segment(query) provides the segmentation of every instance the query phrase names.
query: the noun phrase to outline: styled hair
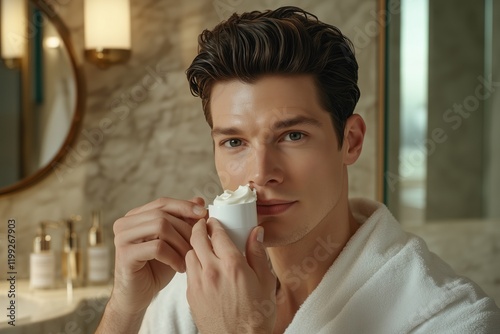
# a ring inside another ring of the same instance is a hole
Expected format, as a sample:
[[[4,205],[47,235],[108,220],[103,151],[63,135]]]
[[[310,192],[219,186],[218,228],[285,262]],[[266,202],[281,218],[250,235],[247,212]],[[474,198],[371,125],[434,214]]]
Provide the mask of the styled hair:
[[[286,6],[274,10],[246,12],[239,15],[235,13],[228,19],[220,23],[211,30],[204,30],[198,37],[198,54],[186,72],[192,95],[202,98],[202,106],[207,123],[213,127],[210,109],[210,101],[212,86],[217,82],[237,79],[247,83],[253,83],[258,79],[266,75],[312,75],[315,81],[321,106],[330,114],[339,143],[339,149],[342,145],[345,125],[348,118],[352,114],[361,94],[357,85],[358,75],[358,65],[354,55],[354,48],[351,41],[336,27],[322,22],[314,15],[296,7]]]

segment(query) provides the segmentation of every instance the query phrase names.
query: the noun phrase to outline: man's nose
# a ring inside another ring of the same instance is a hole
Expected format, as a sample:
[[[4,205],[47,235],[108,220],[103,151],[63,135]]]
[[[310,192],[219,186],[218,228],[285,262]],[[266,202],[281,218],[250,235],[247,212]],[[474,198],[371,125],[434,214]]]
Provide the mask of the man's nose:
[[[281,183],[283,180],[283,171],[279,153],[271,147],[264,145],[262,145],[254,149],[249,163],[248,176],[248,182],[255,185],[262,186]]]

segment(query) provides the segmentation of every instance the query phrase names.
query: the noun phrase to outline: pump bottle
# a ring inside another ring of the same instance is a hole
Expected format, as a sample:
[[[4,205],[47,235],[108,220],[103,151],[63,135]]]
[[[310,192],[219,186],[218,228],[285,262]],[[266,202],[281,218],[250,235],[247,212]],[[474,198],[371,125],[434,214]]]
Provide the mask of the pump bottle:
[[[82,217],[78,216],[73,216],[70,218],[65,220],[65,229],[63,251],[61,262],[62,272],[63,278],[67,283],[71,283],[73,287],[81,286],[82,276],[81,255],[78,240],[78,236],[74,229],[75,222],[80,221]]]
[[[42,289],[53,288],[55,285],[55,256],[51,248],[51,236],[45,232],[48,222],[42,221],[39,226],[36,237],[34,238],[33,247],[33,251],[30,255],[30,287],[36,289]]]
[[[100,212],[94,211],[92,214],[92,225],[89,230],[88,237],[87,260],[87,280],[90,285],[103,284],[108,283],[110,276],[110,258],[109,249],[105,243],[101,222],[101,217]]]

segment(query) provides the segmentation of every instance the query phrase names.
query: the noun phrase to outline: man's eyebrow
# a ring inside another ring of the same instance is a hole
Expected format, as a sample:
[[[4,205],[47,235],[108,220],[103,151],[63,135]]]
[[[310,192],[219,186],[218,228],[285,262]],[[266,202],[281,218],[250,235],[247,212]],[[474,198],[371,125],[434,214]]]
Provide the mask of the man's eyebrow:
[[[278,130],[304,124],[308,125],[312,125],[318,127],[319,127],[323,124],[321,122],[314,118],[303,116],[299,116],[292,118],[278,121],[272,125],[272,129],[274,130]]]
[[[241,134],[242,131],[239,129],[235,127],[222,128],[218,127],[214,127],[211,131],[212,138],[214,136],[220,135],[227,136],[232,136]]]
[[[279,130],[284,129],[298,125],[304,124],[311,125],[319,127],[323,124],[321,122],[314,118],[303,116],[298,116],[292,118],[278,121],[271,125],[271,130]],[[212,136],[222,135],[227,136],[232,136],[241,134],[243,131],[236,127],[220,128],[222,127],[214,127],[211,132]]]

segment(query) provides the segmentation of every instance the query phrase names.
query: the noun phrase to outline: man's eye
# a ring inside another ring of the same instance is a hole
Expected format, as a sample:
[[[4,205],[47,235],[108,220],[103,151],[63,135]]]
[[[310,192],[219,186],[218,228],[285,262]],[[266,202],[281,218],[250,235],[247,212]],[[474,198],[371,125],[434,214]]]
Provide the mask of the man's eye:
[[[237,147],[241,145],[242,143],[240,139],[230,139],[224,142],[224,146],[229,147]]]
[[[289,132],[285,137],[285,141],[295,141],[299,140],[303,138],[303,133],[299,132]]]

